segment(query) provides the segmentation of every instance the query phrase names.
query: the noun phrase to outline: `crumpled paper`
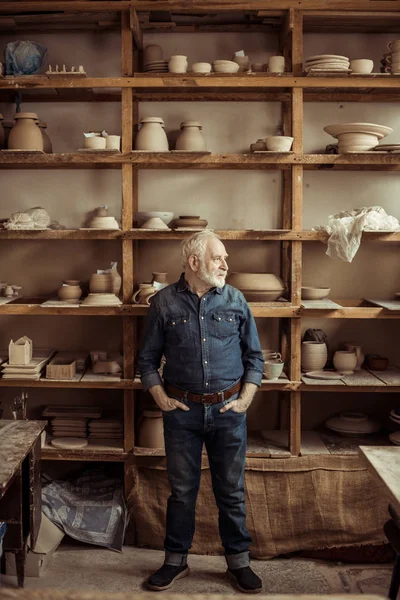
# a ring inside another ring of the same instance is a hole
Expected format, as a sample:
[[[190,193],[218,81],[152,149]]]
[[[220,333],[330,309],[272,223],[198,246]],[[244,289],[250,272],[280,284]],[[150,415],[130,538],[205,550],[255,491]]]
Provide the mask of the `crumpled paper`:
[[[388,215],[384,209],[378,205],[371,207],[362,207],[348,211],[344,211],[330,216],[326,225],[313,227],[313,231],[325,231],[329,234],[328,245],[326,254],[332,258],[339,259],[351,263],[359,248],[363,231],[386,231],[391,232],[400,230],[400,224],[397,218]]]

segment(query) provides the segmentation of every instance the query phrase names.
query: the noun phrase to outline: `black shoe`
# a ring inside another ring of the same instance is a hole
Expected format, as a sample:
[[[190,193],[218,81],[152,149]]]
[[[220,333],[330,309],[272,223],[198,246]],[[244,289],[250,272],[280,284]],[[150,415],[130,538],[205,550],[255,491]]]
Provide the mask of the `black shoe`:
[[[230,569],[228,568],[227,572],[236,585],[239,590],[245,593],[258,593],[262,591],[262,582],[260,578],[253,572],[249,565],[238,569]]]
[[[157,591],[161,591],[170,588],[176,580],[187,576],[191,573],[188,565],[180,566],[175,566],[164,563],[161,568],[150,576],[146,583],[146,587],[151,590]]]

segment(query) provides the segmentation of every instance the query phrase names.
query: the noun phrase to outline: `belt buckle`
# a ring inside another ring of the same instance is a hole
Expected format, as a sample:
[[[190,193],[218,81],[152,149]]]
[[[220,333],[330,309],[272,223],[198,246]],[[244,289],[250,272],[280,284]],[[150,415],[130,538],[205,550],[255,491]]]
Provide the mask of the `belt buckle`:
[[[202,394],[202,398],[201,403],[204,405],[211,405],[212,403],[213,402],[209,402],[205,401],[205,397],[209,396],[213,396],[216,394],[212,393],[207,393],[209,394]]]

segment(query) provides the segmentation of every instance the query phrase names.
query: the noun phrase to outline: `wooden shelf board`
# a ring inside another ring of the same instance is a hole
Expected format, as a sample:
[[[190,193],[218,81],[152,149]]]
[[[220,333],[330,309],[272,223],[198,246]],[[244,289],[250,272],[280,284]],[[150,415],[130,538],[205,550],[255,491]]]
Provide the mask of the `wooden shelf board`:
[[[117,382],[109,382],[105,381],[101,382],[75,381],[40,380],[39,381],[15,379],[4,379],[0,378],[0,387],[39,388],[48,388],[53,389],[57,388],[68,389],[132,389],[134,383],[129,379],[123,379]]]
[[[88,306],[70,307],[42,307],[41,303],[47,300],[46,298],[34,299],[20,298],[19,300],[0,306],[0,315],[4,314],[13,315],[46,316],[101,316],[118,316],[145,315],[149,307],[143,306],[126,304],[119,307],[92,307]]]
[[[124,452],[123,448],[114,448],[107,446],[93,445],[89,444],[87,448],[76,450],[57,449],[47,445],[41,449],[41,458],[44,460],[71,461],[119,462],[124,462],[128,457],[130,455]]]
[[[10,230],[2,229],[0,232],[0,240],[6,240],[10,239],[17,240],[105,240],[120,239],[124,233],[120,230],[106,230],[94,229],[90,230],[84,229],[67,229],[39,231],[29,230]]]

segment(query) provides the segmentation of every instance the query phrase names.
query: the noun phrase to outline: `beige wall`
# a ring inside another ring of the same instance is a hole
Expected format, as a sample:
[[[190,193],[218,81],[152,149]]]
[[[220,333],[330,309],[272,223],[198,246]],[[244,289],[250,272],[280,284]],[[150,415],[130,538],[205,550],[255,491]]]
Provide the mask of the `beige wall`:
[[[141,210],[170,210],[177,214],[200,214],[213,228],[264,229],[281,227],[280,212],[281,176],[280,171],[249,171],[141,170],[139,180],[139,206]],[[81,227],[89,211],[105,203],[115,217],[121,218],[121,174],[119,170],[42,170],[0,171],[1,218],[9,217],[9,213],[40,205],[68,228]],[[34,242],[0,242],[1,260],[0,279],[20,283],[28,295],[54,293],[63,279],[75,277],[87,282],[94,269],[107,267],[111,260],[120,260],[120,243],[108,241]],[[274,134],[280,123],[280,103],[219,102],[147,103],[140,105],[140,116],[163,116],[170,139],[176,138],[181,120],[200,119],[209,151],[243,153],[256,138]],[[320,243],[304,244],[304,281],[308,284],[331,285],[334,298],[354,298],[391,295],[400,289],[398,245],[364,244],[351,265],[331,260]],[[400,219],[398,173],[307,171],[304,180],[304,229],[323,223],[331,213],[363,205],[380,205]],[[1,317],[0,347],[6,347],[10,338],[25,334],[32,336],[37,347],[51,346],[61,349],[119,348],[122,340],[120,319],[112,318]],[[121,132],[119,103],[26,103],[22,107],[37,112],[48,124],[48,130],[56,152],[72,152],[83,145],[82,131],[105,129],[110,133]],[[166,57],[174,53],[189,55],[189,62],[231,57],[235,50],[244,49],[256,63],[278,52],[276,35],[249,34],[180,34],[146,35],[145,43],[161,43]],[[33,39],[47,45],[51,64],[83,65],[91,76],[111,76],[120,74],[119,34],[56,34],[19,36],[20,39]],[[322,131],[324,126],[331,123],[354,120],[375,122],[391,126],[396,130],[387,141],[400,142],[400,115],[395,104],[339,103],[314,103],[305,105],[304,148],[306,152],[321,151],[335,140]],[[322,327],[328,335],[332,350],[348,340],[359,341],[368,352],[380,352],[400,363],[397,343],[398,321],[332,320],[305,320],[302,327]],[[351,57],[371,57],[378,63],[390,35],[315,35],[305,35],[305,54],[332,53],[346,54]],[[305,427],[316,426],[339,408],[364,407],[373,412],[379,406],[390,406],[391,398],[387,395],[383,404],[376,396],[367,394],[349,395],[308,394],[303,402],[303,423]],[[226,243],[231,270],[268,271],[279,273],[279,244],[274,242],[258,243]],[[139,253],[139,280],[149,279],[153,270],[167,270],[171,282],[179,276],[179,242],[141,242]],[[45,390],[32,392],[32,403],[37,405],[55,401],[104,402],[122,401],[122,392]],[[249,413],[250,429],[278,427],[278,405],[277,394],[259,394]],[[257,319],[263,347],[278,347],[278,320]],[[0,110],[7,119],[12,117],[15,106],[0,104]],[[0,397],[6,405],[15,391],[2,389]],[[1,46],[15,37],[2,37]]]

